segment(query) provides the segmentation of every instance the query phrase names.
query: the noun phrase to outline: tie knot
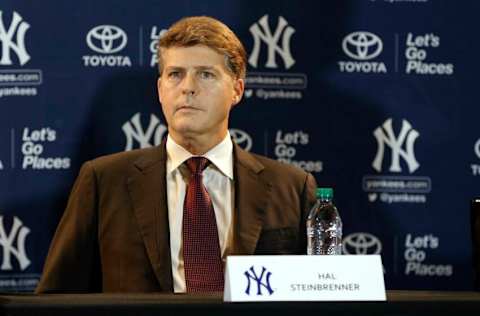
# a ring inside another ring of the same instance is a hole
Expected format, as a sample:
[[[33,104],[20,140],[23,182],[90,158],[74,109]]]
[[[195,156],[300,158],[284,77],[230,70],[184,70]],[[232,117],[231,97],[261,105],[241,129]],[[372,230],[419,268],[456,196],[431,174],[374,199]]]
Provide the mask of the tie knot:
[[[209,161],[207,158],[203,157],[192,157],[187,160],[187,166],[191,174],[201,174],[203,170],[208,166]]]

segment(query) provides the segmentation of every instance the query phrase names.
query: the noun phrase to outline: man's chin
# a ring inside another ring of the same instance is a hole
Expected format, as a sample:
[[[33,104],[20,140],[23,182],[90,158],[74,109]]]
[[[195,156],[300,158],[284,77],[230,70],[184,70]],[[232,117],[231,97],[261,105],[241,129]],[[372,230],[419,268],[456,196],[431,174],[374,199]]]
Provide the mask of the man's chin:
[[[169,129],[169,133],[174,134],[181,137],[186,137],[191,138],[203,134],[203,130],[197,126],[193,126],[189,124],[176,124],[174,127]]]

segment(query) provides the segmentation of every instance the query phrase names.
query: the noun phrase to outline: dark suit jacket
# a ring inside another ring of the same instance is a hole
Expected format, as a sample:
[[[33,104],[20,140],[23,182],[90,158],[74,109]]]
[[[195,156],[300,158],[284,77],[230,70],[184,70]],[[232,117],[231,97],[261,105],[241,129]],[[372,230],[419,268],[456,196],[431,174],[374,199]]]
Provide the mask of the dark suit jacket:
[[[164,146],[131,151],[106,156],[84,163],[72,190],[66,209],[55,234],[46,260],[42,277],[35,292],[138,292],[173,291],[169,238],[166,189],[166,151]],[[308,211],[315,201],[315,181],[311,175],[297,168],[260,156],[248,153],[234,145],[234,168],[235,198],[233,222],[233,254],[303,254],[306,250],[305,219]]]

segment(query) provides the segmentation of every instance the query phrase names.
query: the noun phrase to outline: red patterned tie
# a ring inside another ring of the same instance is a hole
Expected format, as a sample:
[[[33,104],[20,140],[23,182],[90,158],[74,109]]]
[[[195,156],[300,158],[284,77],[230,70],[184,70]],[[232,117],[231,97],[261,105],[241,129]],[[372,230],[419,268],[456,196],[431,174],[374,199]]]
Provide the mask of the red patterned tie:
[[[223,291],[224,282],[223,267],[219,242],[218,233],[213,205],[206,189],[202,182],[202,172],[210,161],[203,157],[193,157],[186,161],[191,174],[186,193],[184,205],[183,222],[183,250],[185,277],[187,292],[210,292]]]

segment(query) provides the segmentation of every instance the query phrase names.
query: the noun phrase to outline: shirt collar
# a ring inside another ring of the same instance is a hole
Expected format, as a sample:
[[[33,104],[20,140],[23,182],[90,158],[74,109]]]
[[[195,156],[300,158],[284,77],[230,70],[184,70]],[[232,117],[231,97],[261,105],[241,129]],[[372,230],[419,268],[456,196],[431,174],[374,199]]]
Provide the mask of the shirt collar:
[[[206,158],[218,169],[226,176],[232,180],[233,180],[233,144],[228,130],[226,137],[218,144],[202,156]],[[188,159],[195,156],[178,144],[168,135],[166,143],[166,147],[169,163],[167,165],[167,173],[171,173]]]

